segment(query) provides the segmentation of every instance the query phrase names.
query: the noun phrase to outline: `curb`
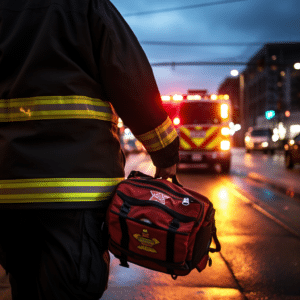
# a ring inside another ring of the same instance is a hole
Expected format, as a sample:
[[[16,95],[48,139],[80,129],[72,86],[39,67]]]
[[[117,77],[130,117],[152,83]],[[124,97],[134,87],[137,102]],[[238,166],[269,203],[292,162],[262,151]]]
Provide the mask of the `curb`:
[[[274,189],[282,193],[291,198],[293,198],[299,200],[300,200],[300,190],[295,190],[295,187],[289,187],[285,185],[281,185],[276,181],[262,175],[254,172],[251,172],[247,174],[247,178],[249,178],[249,179],[257,182],[266,184],[273,189]]]

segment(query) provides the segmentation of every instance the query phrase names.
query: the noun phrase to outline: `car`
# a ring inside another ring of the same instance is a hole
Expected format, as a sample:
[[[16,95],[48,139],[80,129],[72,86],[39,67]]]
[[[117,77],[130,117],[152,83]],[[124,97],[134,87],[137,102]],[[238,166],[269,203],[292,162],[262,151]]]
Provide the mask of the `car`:
[[[286,143],[284,147],[285,153],[285,165],[287,169],[291,169],[293,168],[295,164],[300,164],[300,134],[299,134],[294,137],[294,138],[289,140],[287,144]]]
[[[246,152],[249,153],[254,150],[263,151],[266,155],[269,151],[272,154],[274,154],[276,149],[278,149],[279,145],[278,137],[273,134],[273,130],[269,128],[250,128],[245,135],[245,144]]]
[[[139,153],[144,152],[146,151],[144,147],[141,142],[136,139],[136,138],[129,129],[130,128],[125,128],[125,129],[123,132],[120,136],[120,140],[121,146],[126,157],[127,156],[134,153],[136,154]]]

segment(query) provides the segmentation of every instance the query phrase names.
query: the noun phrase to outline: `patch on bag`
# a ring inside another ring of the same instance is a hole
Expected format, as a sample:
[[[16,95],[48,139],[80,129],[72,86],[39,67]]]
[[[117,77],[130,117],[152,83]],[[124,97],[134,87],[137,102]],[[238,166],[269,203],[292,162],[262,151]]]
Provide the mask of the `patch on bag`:
[[[137,247],[138,249],[143,250],[148,252],[157,253],[157,251],[152,247],[160,243],[156,238],[154,238],[150,239],[150,236],[147,229],[143,229],[142,234],[134,234],[133,237],[138,240],[141,244]]]
[[[150,191],[152,196],[151,197],[149,200],[157,201],[158,202],[164,205],[165,205],[165,200],[171,197],[169,196],[168,196],[160,192],[154,191],[152,190]]]

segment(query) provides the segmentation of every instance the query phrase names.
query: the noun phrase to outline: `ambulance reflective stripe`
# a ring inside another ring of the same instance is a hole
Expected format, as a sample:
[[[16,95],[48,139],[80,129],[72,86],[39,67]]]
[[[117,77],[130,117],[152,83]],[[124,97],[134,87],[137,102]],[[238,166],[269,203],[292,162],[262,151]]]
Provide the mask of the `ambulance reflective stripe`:
[[[0,99],[0,122],[9,122],[33,120],[56,119],[95,119],[113,122],[117,124],[118,118],[109,102],[101,101],[103,100],[82,96],[73,95],[71,96],[47,96],[24,98],[4,99]]]
[[[190,136],[190,130],[184,127],[183,127],[181,128],[180,129],[180,146],[184,149],[192,149],[197,148],[197,145],[195,144]]]
[[[178,136],[176,131],[169,117],[163,122],[163,123],[154,129],[146,133],[139,135],[135,137],[144,145],[145,149],[149,152],[160,150],[172,143],[176,138]]]
[[[193,128],[189,128],[183,127],[179,128],[180,132],[180,148],[186,150],[191,150],[199,148],[203,149],[212,150],[213,150],[219,146],[221,142],[222,138],[220,133],[220,129],[217,127],[203,127],[197,126]],[[197,137],[191,137],[191,132],[194,132],[198,130],[199,131],[205,131],[205,137],[201,138]]]
[[[125,179],[123,178],[48,178],[46,179],[26,179],[4,180],[0,180],[0,203],[13,203],[58,202],[91,202],[107,200],[111,197],[118,183]]]
[[[207,132],[207,136],[203,142],[201,143],[201,147],[211,149],[215,148],[218,144],[218,140],[217,137],[219,137],[219,128],[213,127],[214,128],[210,128]],[[220,141],[219,142],[220,144]]]

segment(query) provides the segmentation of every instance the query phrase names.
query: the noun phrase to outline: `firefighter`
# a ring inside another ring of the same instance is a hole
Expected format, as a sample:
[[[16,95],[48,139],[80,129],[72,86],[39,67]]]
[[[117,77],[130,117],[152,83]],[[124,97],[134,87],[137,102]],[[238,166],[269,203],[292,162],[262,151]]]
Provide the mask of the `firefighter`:
[[[119,143],[117,124],[119,116],[133,133],[144,145],[156,167],[156,177],[171,178],[175,173],[178,160],[178,136],[161,103],[160,96],[151,67],[137,39],[120,14],[109,0],[1,0],[0,7],[0,233],[1,264],[10,275],[13,299],[50,300],[100,299],[107,286],[109,267],[106,232],[104,228],[105,213],[116,185],[124,179],[125,159]]]

